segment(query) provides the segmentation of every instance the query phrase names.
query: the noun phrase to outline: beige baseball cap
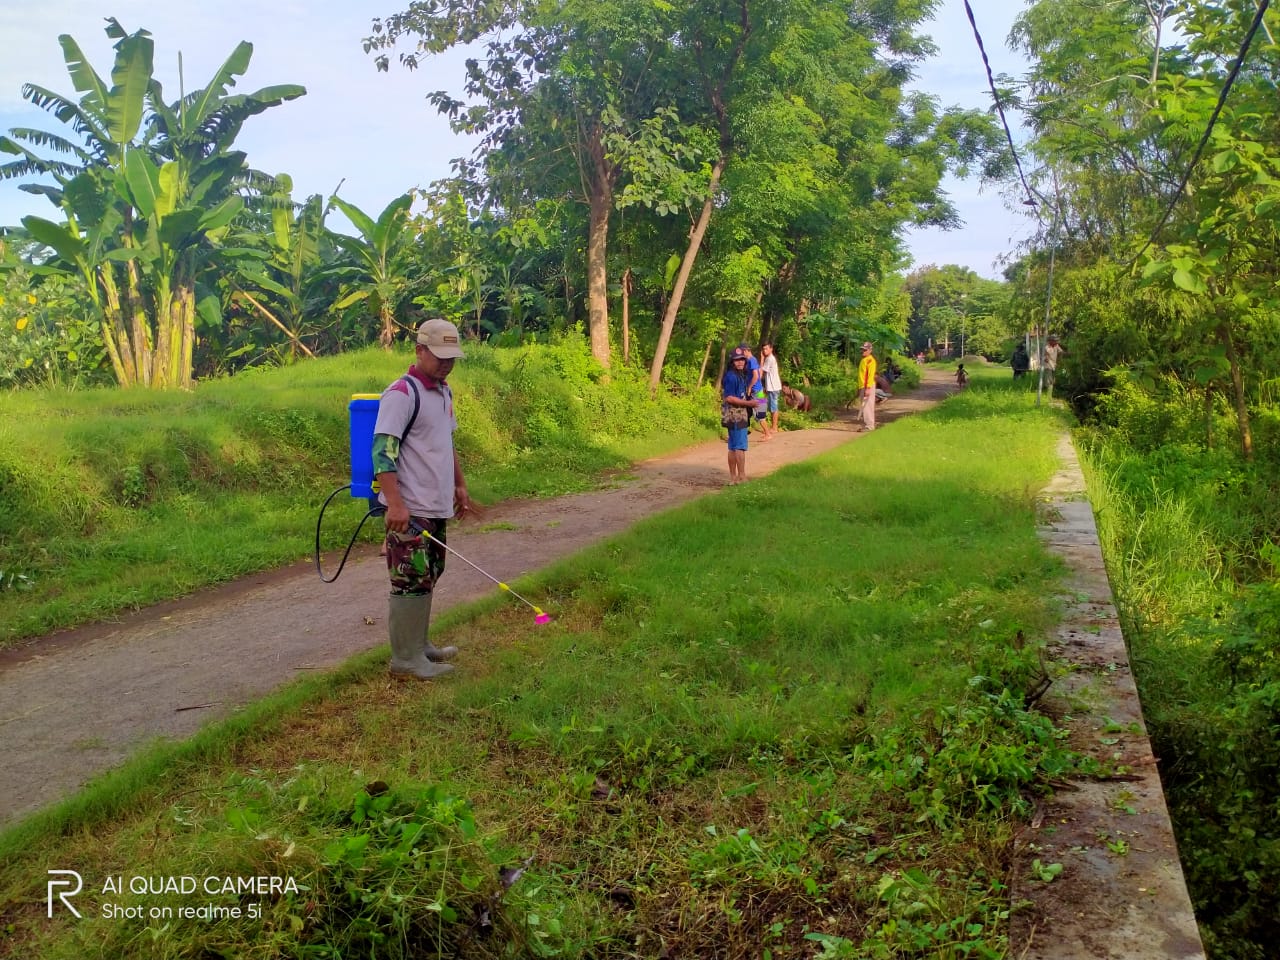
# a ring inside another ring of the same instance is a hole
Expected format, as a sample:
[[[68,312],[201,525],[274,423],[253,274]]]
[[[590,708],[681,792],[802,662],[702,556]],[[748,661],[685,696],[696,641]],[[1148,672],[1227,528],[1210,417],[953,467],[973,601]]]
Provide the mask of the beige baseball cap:
[[[434,318],[423,322],[418,328],[416,342],[420,345],[426,346],[434,356],[440,359],[457,359],[465,356],[460,344],[460,337],[457,327],[448,321],[441,318]]]

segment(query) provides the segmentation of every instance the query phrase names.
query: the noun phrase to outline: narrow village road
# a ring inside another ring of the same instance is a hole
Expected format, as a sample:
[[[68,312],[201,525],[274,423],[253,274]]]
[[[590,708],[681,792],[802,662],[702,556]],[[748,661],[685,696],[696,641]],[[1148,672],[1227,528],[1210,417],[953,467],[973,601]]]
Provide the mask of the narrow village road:
[[[56,802],[156,738],[182,738],[309,671],[326,670],[385,641],[386,572],[374,546],[363,546],[333,585],[320,582],[309,560],[128,615],[118,622],[91,625],[30,642],[0,655],[0,825]],[[511,501],[487,508],[483,522],[451,525],[449,545],[506,583],[628,528],[641,518],[721,489],[727,478],[724,443],[707,442],[638,465],[605,489],[546,500]],[[761,476],[856,438],[852,411],[843,411],[840,418],[816,428],[787,432],[768,443],[751,442],[747,476]],[[923,384],[909,395],[887,399],[877,411],[881,425],[931,406],[955,389],[950,376],[942,369],[926,369]],[[436,614],[496,591],[493,583],[454,559],[437,589]],[[298,531],[298,554],[309,554],[313,530]]]

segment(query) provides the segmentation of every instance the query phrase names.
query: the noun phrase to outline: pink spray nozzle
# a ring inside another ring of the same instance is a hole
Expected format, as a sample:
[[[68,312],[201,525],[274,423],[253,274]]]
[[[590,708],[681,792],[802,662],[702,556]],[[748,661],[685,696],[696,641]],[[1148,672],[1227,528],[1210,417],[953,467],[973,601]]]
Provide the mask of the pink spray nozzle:
[[[535,617],[535,624],[539,625],[543,625],[551,622],[551,618],[549,614],[541,613]]]

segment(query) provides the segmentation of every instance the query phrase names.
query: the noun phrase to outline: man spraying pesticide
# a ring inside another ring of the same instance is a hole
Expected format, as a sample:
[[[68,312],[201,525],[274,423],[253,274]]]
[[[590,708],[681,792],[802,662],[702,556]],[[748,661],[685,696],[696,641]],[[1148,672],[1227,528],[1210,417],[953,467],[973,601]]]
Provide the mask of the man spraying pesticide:
[[[378,502],[385,508],[386,556],[390,582],[388,624],[392,655],[388,669],[397,678],[430,679],[446,675],[454,669],[448,661],[459,652],[455,646],[435,647],[428,638],[434,586],[444,571],[446,552],[452,553],[535,610],[537,623],[547,623],[549,616],[446,545],[447,520],[473,510],[453,441],[457,427],[452,392],[446,381],[456,360],[464,356],[457,327],[443,319],[430,319],[417,328],[414,365],[381,394],[372,444],[373,470],[379,487]]]
[[[424,321],[416,333],[415,360],[405,375],[393,382],[382,394],[356,394],[350,404],[351,482],[333,491],[322,507],[316,524],[315,565],[322,582],[332,583],[340,576],[365,520],[382,516],[386,530],[384,549],[390,580],[388,625],[392,656],[389,671],[397,678],[433,679],[453,671],[448,661],[458,652],[456,647],[436,648],[428,638],[434,586],[444,570],[446,552],[452,554],[530,608],[538,625],[549,623],[551,616],[446,544],[447,520],[475,512],[453,444],[457,424],[448,377],[456,360],[464,356],[456,326],[442,319]],[[357,527],[335,574],[326,577],[321,567],[321,530],[325,511],[334,498],[348,489],[353,498],[368,500],[370,508]]]

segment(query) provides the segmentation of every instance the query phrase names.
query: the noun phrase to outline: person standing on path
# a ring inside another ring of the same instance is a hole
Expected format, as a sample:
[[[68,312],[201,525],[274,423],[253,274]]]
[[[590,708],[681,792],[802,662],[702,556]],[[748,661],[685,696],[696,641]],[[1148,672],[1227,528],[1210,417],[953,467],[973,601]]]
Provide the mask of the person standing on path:
[[[767,404],[766,413],[772,415],[772,429],[775,434],[779,431],[779,403],[782,387],[777,360],[772,343],[764,343],[761,348],[762,353],[761,370]]]
[[[870,341],[862,343],[862,357],[858,370],[858,388],[861,404],[862,432],[875,430],[876,379],[877,363],[873,353],[873,345]]]
[[[448,674],[455,668],[446,661],[458,652],[456,647],[435,648],[427,639],[434,588],[445,567],[446,520],[471,509],[467,487],[452,440],[457,426],[451,389],[446,382],[456,360],[464,356],[457,327],[443,319],[430,319],[418,326],[414,362],[406,373],[386,388],[380,400],[373,445],[374,470],[380,487],[379,500],[385,506],[386,556],[390,580],[388,626],[391,649],[390,672],[396,678],[430,679]]]
[[[734,408],[746,408],[746,414],[741,421],[741,426],[727,423],[728,437],[728,467],[731,486],[746,481],[745,467],[749,428],[755,408],[755,401],[749,396],[753,380],[748,367],[749,353],[739,346],[731,353],[729,368],[722,379],[722,401],[727,415]]]
[[[1061,345],[1056,335],[1050,335],[1043,351],[1043,390],[1046,395],[1052,396],[1058,362],[1061,356],[1067,352]]]
[[[748,396],[755,403],[752,419],[758,422],[761,430],[761,442],[766,442],[771,439],[765,412],[766,399],[760,362],[754,355],[748,343],[742,342],[737,349],[742,351],[747,358],[749,379]]]
[[[1019,379],[1026,375],[1030,367],[1030,359],[1025,344],[1020,341],[1015,347],[1011,359],[1012,374],[1015,380]]]

